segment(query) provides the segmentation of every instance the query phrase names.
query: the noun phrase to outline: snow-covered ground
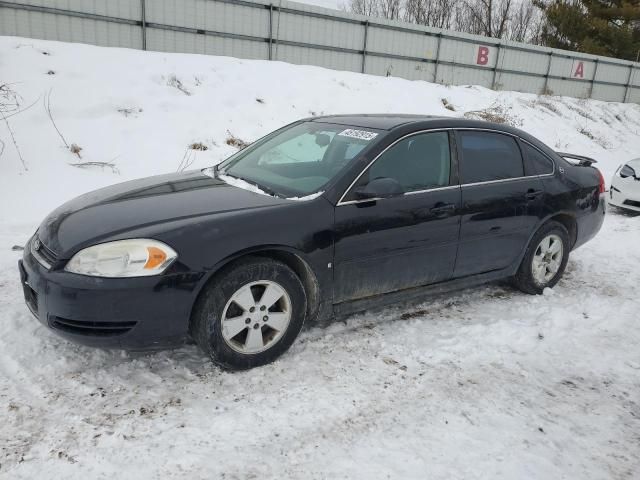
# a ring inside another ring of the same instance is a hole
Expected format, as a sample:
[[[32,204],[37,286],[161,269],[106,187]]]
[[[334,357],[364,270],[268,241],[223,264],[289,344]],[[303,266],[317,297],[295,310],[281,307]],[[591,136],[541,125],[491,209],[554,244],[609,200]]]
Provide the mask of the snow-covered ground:
[[[0,478],[238,478],[385,478],[632,479],[640,473],[640,218],[610,212],[598,237],[572,254],[564,279],[544,296],[527,296],[499,283],[428,300],[424,303],[370,312],[324,328],[306,330],[286,355],[270,366],[231,375],[216,368],[193,346],[147,355],[99,351],[69,344],[37,324],[23,304],[16,263],[22,253],[11,250],[30,236],[41,218],[62,201],[97,187],[140,176],[207,166],[234,152],[236,140],[251,141],[285,123],[310,115],[352,112],[399,112],[462,116],[497,115],[541,138],[556,149],[595,156],[608,179],[620,162],[640,155],[640,106],[492,91],[477,87],[450,87],[270,62],[215,57],[153,53],[0,37],[0,84],[9,84],[25,111],[7,118],[15,144],[4,120],[0,124],[0,272]],[[107,162],[114,166],[71,166],[83,162]],[[53,123],[43,106],[48,99]],[[64,145],[82,147],[77,155]]]

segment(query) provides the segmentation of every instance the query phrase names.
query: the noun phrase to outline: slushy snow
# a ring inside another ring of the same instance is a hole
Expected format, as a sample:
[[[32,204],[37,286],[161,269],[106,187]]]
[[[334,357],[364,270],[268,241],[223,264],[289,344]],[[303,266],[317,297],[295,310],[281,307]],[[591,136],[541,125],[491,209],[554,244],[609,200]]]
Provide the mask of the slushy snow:
[[[598,237],[572,254],[563,280],[541,296],[528,296],[499,283],[354,316],[324,328],[309,327],[282,358],[271,365],[238,374],[220,371],[193,345],[151,355],[103,351],[72,345],[41,326],[24,306],[16,263],[22,254],[11,247],[24,244],[44,216],[62,202],[91,189],[138,177],[214,165],[237,150],[234,139],[249,142],[297,118],[334,113],[415,113],[502,119],[536,135],[555,149],[595,157],[608,182],[620,162],[639,156],[640,106],[496,91],[473,86],[452,87],[272,62],[112,49],[0,36],[0,84],[10,84],[25,111],[7,118],[20,155],[3,119],[0,130],[0,294],[0,479],[172,478],[437,479],[633,479],[640,473],[640,217],[610,211]],[[53,123],[44,108],[48,98]],[[65,144],[82,148],[74,154]]]

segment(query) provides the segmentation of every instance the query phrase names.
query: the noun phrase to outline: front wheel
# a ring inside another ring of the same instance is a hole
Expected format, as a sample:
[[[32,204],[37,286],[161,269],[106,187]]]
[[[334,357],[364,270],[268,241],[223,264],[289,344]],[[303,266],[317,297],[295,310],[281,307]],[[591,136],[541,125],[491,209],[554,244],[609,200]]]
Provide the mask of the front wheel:
[[[560,223],[552,221],[542,226],[532,238],[518,271],[514,278],[515,286],[527,294],[541,294],[546,287],[552,288],[559,281],[566,267],[570,250],[569,235],[567,229]]]
[[[305,320],[306,296],[302,283],[293,270],[283,263],[272,259],[255,257],[241,260],[213,279],[198,299],[192,315],[190,329],[195,341],[219,365],[228,369],[247,369],[272,362],[289,348],[297,336]]]

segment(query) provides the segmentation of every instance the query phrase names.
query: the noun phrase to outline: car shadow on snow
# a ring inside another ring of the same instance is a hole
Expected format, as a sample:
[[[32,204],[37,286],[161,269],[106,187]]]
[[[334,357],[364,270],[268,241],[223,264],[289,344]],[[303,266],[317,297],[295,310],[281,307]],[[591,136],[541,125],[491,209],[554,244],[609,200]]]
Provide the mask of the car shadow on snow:
[[[608,211],[606,212],[609,214],[618,215],[616,216],[631,218],[635,218],[640,216],[640,212],[633,211],[628,209],[622,208],[609,204],[607,204]]]

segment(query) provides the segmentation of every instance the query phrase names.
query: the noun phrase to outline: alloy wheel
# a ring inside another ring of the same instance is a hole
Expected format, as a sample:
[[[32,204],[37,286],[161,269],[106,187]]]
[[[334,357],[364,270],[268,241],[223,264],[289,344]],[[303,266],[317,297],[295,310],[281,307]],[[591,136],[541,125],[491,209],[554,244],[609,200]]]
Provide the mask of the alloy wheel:
[[[282,337],[290,323],[292,309],[290,297],[284,288],[277,283],[269,280],[261,280],[244,285],[233,294],[225,306],[221,320],[222,326],[222,336],[227,345],[237,352],[244,354],[254,354],[267,350],[276,343]]]
[[[543,238],[536,250],[532,260],[532,273],[534,281],[541,287],[549,283],[555,276],[561,267],[563,258],[563,243],[560,237],[555,234],[550,234]]]

